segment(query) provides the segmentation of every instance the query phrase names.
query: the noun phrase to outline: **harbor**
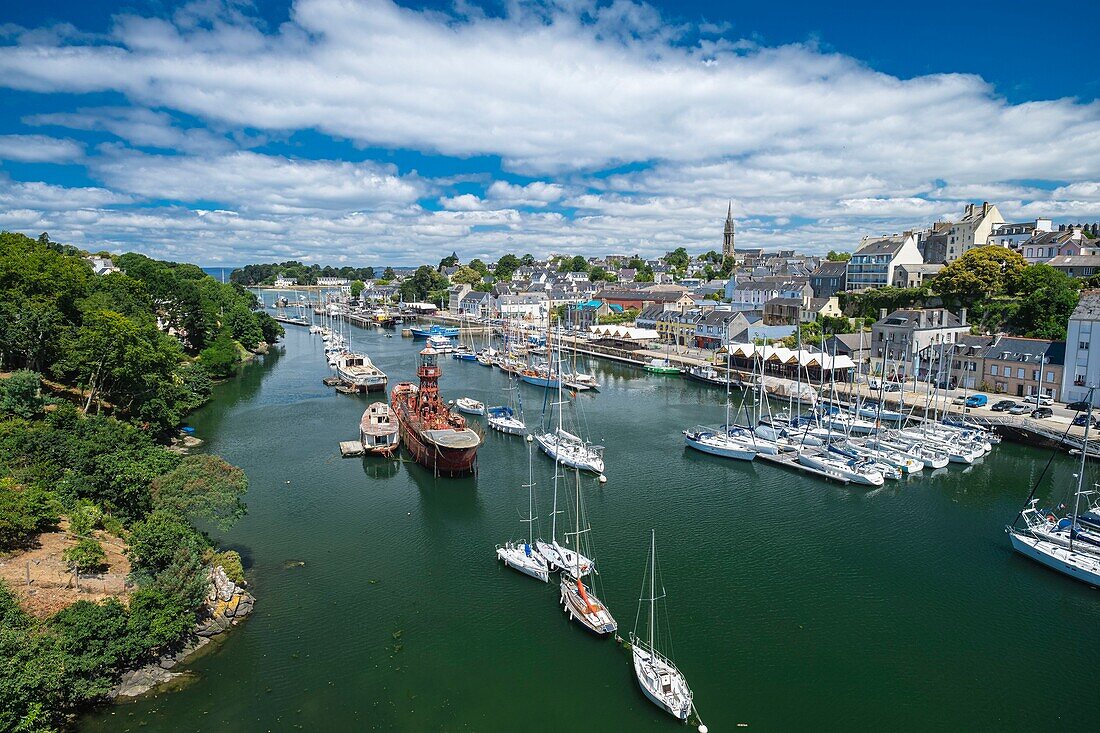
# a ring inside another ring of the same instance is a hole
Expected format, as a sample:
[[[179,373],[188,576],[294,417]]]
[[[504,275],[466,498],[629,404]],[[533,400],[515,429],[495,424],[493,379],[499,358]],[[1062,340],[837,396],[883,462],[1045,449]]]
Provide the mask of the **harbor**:
[[[596,533],[601,595],[625,634],[631,630],[651,528],[657,531],[677,661],[711,730],[888,727],[893,730],[982,727],[994,720],[1011,729],[1045,729],[1049,715],[1017,700],[1092,690],[1087,636],[1095,621],[1094,592],[1012,552],[1003,532],[1049,459],[1041,497],[1074,481],[1075,459],[1005,441],[973,464],[926,471],[874,488],[829,481],[769,463],[724,460],[684,448],[682,428],[723,422],[722,393],[709,386],[582,355],[579,366],[599,380],[600,392],[577,392],[590,439],[605,446],[607,484],[582,474],[586,510]],[[353,437],[363,411],[381,395],[337,396],[320,383],[329,374],[321,341],[304,328],[288,328],[284,346],[218,389],[217,399],[194,415],[195,434],[250,473],[249,514],[232,533],[265,607],[220,650],[194,664],[197,680],[184,691],[85,717],[81,730],[106,731],[125,726],[160,732],[217,725],[249,731],[290,728],[437,730],[460,718],[476,729],[522,728],[535,708],[545,726],[672,730],[676,723],[643,696],[632,678],[629,650],[589,636],[560,611],[558,591],[508,569],[493,556],[493,545],[523,534],[519,518],[527,513],[527,444],[518,437],[486,431],[475,477],[437,478],[416,463],[373,457],[341,459],[334,446]],[[467,396],[491,405],[501,403],[508,378],[501,370],[446,358],[439,386],[446,400]],[[386,338],[386,330],[352,330],[352,342],[395,382],[415,379],[421,340]],[[1064,652],[1065,677],[1023,677],[993,660],[1028,654],[1036,637]],[[553,464],[536,450],[533,465],[542,534],[548,534]],[[529,427],[539,427],[545,390],[524,384],[521,392]],[[294,435],[269,451],[272,427]],[[935,700],[900,713],[898,700]],[[801,704],[787,704],[795,687]]]

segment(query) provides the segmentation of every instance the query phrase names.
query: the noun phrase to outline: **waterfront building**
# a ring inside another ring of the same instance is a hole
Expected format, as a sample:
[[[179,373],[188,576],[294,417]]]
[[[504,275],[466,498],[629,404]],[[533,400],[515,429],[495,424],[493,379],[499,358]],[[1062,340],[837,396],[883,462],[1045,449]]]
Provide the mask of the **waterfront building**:
[[[953,262],[968,251],[977,247],[985,246],[994,229],[1005,222],[996,205],[984,201],[980,207],[974,204],[966,204],[963,218],[953,224],[948,232],[946,262]]]
[[[350,281],[346,278],[338,277],[317,277],[317,285],[324,287],[341,287],[350,285]]]
[[[809,275],[809,282],[815,298],[828,298],[846,289],[847,262],[841,261],[824,261]]]
[[[902,265],[914,265],[923,263],[917,244],[916,238],[911,231],[903,234],[881,237],[865,237],[847,264],[846,273],[846,286],[848,290],[861,290],[889,286],[894,280],[895,268]]]
[[[1063,369],[1066,351],[1066,342],[1015,337],[1000,335],[985,350],[983,356],[984,365],[983,380],[979,387],[997,393],[1008,394],[1017,397],[1028,397],[1040,393],[1057,400],[1063,382]]]
[[[274,283],[274,287],[279,288],[295,287],[298,283],[296,278],[291,278],[280,275],[275,278]]]
[[[837,297],[821,298],[813,298],[808,295],[796,298],[775,298],[765,303],[763,314],[764,324],[769,325],[786,325],[813,322],[820,316],[838,317],[843,315],[840,309]]]
[[[736,307],[763,310],[766,303],[775,298],[800,298],[813,295],[808,279],[791,279],[781,276],[770,276],[758,279],[731,277],[726,286],[726,298]]]
[[[685,289],[672,289],[668,286],[660,286],[662,289],[625,289],[621,287],[611,288],[606,288],[597,292],[595,298],[620,306],[624,309],[642,309],[649,305],[660,304],[678,309],[694,306],[694,301]]]
[[[1062,400],[1070,402],[1086,399],[1090,386],[1100,386],[1100,288],[1081,291],[1080,299],[1068,322],[1066,349],[1062,385]],[[1094,405],[1100,406],[1100,389],[1093,393]],[[1096,358],[1092,358],[1092,354],[1097,354]]]
[[[475,291],[471,291],[462,298],[459,309],[459,312],[463,315],[474,318],[485,318],[489,317],[491,309],[492,301],[491,295],[487,292]]]
[[[702,349],[712,350],[728,345],[729,336],[733,334],[740,334],[749,328],[751,321],[742,311],[713,310],[701,317],[696,324],[695,339],[695,347]]]
[[[461,305],[462,301],[472,290],[470,285],[464,283],[452,285],[449,289],[448,294],[448,311],[453,314],[458,314],[461,310]]]
[[[965,307],[957,315],[943,308],[926,309],[900,309],[888,314],[884,308],[880,312],[880,319],[872,326],[870,359],[871,371],[876,374],[896,375],[900,378],[907,378],[913,375],[914,356],[931,347],[933,352],[940,346],[949,347],[955,343],[958,337],[970,331]]]
[[[691,345],[695,342],[696,326],[702,318],[702,313],[695,309],[688,311],[666,310],[656,318],[656,329],[662,342],[683,346]]]
[[[622,314],[623,309],[620,305],[608,303],[599,299],[592,299],[569,305],[565,314],[565,325],[569,330],[588,331],[592,325],[597,325],[600,317]],[[662,306],[653,306],[660,309]]]

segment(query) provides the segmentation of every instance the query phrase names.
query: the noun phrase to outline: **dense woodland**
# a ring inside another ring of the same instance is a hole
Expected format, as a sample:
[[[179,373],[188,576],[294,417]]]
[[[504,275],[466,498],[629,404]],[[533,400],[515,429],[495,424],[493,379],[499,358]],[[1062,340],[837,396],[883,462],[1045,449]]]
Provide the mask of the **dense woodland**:
[[[229,526],[245,512],[241,499],[248,485],[243,472],[212,455],[181,456],[164,445],[186,414],[209,398],[213,380],[232,375],[243,354],[277,341],[283,329],[268,316],[254,310],[255,299],[238,285],[221,285],[194,265],[160,262],[132,253],[114,258],[124,272],[96,276],[80,251],[48,240],[0,232],[0,386],[0,553],[11,554],[34,545],[39,533],[64,527],[75,541],[63,558],[75,572],[95,572],[106,560],[100,541],[106,534],[126,541],[134,589],[128,601],[78,602],[41,621],[22,612],[11,590],[0,583],[0,731],[47,731],[63,727],[72,714],[103,699],[123,671],[182,645],[194,627],[211,563],[221,564],[238,579],[242,571],[235,553],[218,554],[200,527]]]
[[[253,264],[234,270],[230,276],[230,282],[244,286],[271,285],[279,275],[295,279],[299,285],[315,285],[319,277],[332,277],[345,278],[351,281],[358,280],[363,281],[375,279],[375,269],[371,266],[359,268],[346,266],[337,268],[329,266],[307,265],[297,261],[289,261],[281,263]]]

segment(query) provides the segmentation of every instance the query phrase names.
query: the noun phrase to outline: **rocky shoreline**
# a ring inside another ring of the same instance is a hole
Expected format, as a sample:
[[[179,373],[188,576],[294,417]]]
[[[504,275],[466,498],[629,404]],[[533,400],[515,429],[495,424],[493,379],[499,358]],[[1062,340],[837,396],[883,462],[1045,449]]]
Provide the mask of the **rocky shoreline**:
[[[241,585],[229,579],[221,566],[216,566],[210,571],[209,578],[210,590],[204,603],[201,618],[194,631],[194,639],[179,651],[164,655],[143,667],[128,671],[122,677],[119,683],[107,696],[112,700],[126,700],[140,697],[176,681],[186,673],[176,668],[181,664],[193,658],[219,636],[248,617],[254,608],[255,598]]]

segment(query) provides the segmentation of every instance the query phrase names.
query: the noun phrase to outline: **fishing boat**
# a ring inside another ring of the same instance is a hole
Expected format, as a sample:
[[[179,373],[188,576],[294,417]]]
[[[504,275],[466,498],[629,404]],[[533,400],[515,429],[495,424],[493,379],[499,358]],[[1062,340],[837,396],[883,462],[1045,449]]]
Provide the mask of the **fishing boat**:
[[[554,389],[561,387],[561,380],[555,375],[550,372],[549,367],[545,367],[527,368],[521,369],[519,373],[521,380],[527,383],[535,386]]]
[[[681,372],[684,378],[693,381],[714,386],[725,386],[727,378],[711,365],[695,365]]]
[[[397,450],[400,442],[399,428],[393,417],[393,412],[390,406],[383,402],[374,402],[363,413],[360,424],[360,440],[365,452],[372,454],[390,456]]]
[[[484,403],[467,397],[463,397],[455,400],[455,406],[459,412],[472,415],[484,416],[486,409]]]
[[[679,367],[674,365],[666,358],[654,358],[642,366],[643,370],[652,373],[668,375],[681,373]]]
[[[549,582],[550,567],[546,559],[534,546],[536,531],[535,524],[537,517],[533,514],[535,505],[533,471],[533,446],[528,442],[529,474],[528,480],[524,487],[529,491],[529,510],[526,518],[521,518],[521,522],[528,524],[528,539],[509,541],[495,548],[498,559],[517,571],[544,582]]]
[[[392,389],[391,404],[398,423],[402,441],[417,462],[433,471],[436,475],[455,476],[467,474],[473,471],[481,439],[478,433],[468,427],[462,415],[452,413],[440,397],[438,383],[442,370],[438,363],[438,352],[428,346],[419,353],[418,375],[420,382],[419,386],[409,382],[401,382]]]
[[[366,354],[351,352],[344,352],[336,356],[335,364],[337,375],[346,385],[360,392],[368,392],[384,390],[388,382],[388,376],[372,363],[371,359]]]
[[[634,672],[642,692],[657,706],[679,720],[686,721],[693,710],[693,695],[684,676],[678,669],[673,661],[658,651],[656,644],[656,630],[658,619],[656,601],[666,596],[662,582],[659,596],[657,590],[657,564],[655,530],[651,530],[651,551],[647,561],[649,597],[645,598],[646,588],[645,575],[639,602],[639,608],[636,619],[641,619],[644,603],[648,602],[648,636],[644,639],[637,635],[637,622],[630,636]]]
[[[427,328],[419,327],[413,327],[408,329],[413,337],[419,339],[426,339],[433,336],[452,337],[458,337],[461,330],[457,327],[447,327],[434,324]]]
[[[449,337],[440,335],[434,335],[427,338],[427,345],[439,354],[451,353],[456,348]]]
[[[591,576],[592,587],[586,587],[582,579],[587,572],[582,566],[580,551],[573,553],[574,564],[568,563],[561,567],[560,587],[560,598],[563,609],[569,617],[597,635],[604,636],[614,633],[617,629],[617,623],[607,608],[594,591],[596,579],[594,572]],[[576,547],[583,548],[587,543],[585,539],[590,531],[584,514],[579,471],[574,469],[576,493],[575,515],[576,519],[574,532],[566,533],[567,543],[571,537]]]

